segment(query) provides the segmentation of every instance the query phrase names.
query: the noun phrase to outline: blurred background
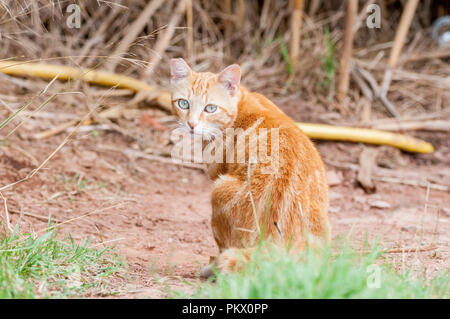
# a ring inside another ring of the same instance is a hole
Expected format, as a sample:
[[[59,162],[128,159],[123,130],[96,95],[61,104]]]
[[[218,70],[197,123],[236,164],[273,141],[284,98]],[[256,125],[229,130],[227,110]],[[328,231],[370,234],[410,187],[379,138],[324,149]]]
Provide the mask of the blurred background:
[[[251,89],[260,91],[272,98],[281,98],[282,102],[296,97],[325,106],[322,111],[336,112],[341,115],[322,115],[326,122],[343,115],[345,120],[368,121],[388,115],[380,101],[374,101],[371,109],[366,104],[364,94],[358,85],[352,85],[345,97],[345,103],[335,103],[338,80],[338,72],[344,44],[346,1],[243,1],[195,1],[191,0],[179,1],[2,1],[1,7],[1,40],[0,57],[27,60],[39,60],[58,64],[101,69],[132,76],[163,87],[168,85],[168,61],[174,57],[183,57],[198,71],[217,71],[230,63],[239,63],[243,69],[243,83]],[[425,112],[441,111],[448,102],[448,50],[445,46],[450,22],[445,19],[433,33],[433,23],[449,13],[449,1],[417,1],[417,3],[401,54],[395,67],[400,70],[394,73],[388,97],[402,116],[412,116]],[[381,84],[398,25],[407,1],[384,0],[380,1],[356,1],[356,15],[351,26],[354,33],[351,70],[355,71],[362,68]],[[375,11],[367,9],[374,4],[380,9],[378,27],[368,27],[369,15]],[[352,75],[351,82],[356,81],[358,75]],[[79,11],[79,20],[72,16]],[[367,115],[369,108],[375,115]],[[78,9],[71,7],[76,2]]]

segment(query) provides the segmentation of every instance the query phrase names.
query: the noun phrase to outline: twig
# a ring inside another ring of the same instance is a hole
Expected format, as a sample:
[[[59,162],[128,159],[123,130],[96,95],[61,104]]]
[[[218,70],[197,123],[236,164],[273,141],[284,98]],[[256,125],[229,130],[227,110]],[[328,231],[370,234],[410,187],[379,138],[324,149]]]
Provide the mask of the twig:
[[[11,213],[20,213],[26,216],[35,217],[33,218],[39,219],[44,221],[48,221],[50,219],[54,221],[58,222],[60,221],[52,217],[48,216],[39,215],[26,212],[22,212],[14,210],[10,210]]]
[[[351,73],[352,76],[356,83],[359,87],[366,98],[371,102],[373,101],[373,94],[370,88],[366,83],[359,73],[360,72],[357,72],[355,68],[352,68]]]
[[[4,207],[6,220],[7,227],[12,233],[14,230],[10,222],[9,211],[8,213],[7,201],[6,199],[3,195],[1,191],[0,190],[0,195],[4,203]]]
[[[382,182],[391,183],[405,184],[406,185],[417,186],[425,188],[429,186],[432,190],[433,189],[444,191],[449,191],[450,187],[447,186],[434,183],[428,183],[424,181],[419,181],[415,180],[405,179],[393,177],[374,175],[374,179]]]
[[[66,224],[74,221],[80,219],[87,217],[87,216],[102,212],[113,208],[119,207],[125,204],[125,202],[120,202],[122,203],[115,204],[104,208],[100,208],[93,211],[74,218],[69,219],[60,223],[58,223],[50,227],[47,227],[36,232],[37,233],[48,231],[64,224]]]
[[[51,129],[41,132],[37,133],[33,135],[32,136],[33,139],[41,139],[48,138],[48,137],[56,135],[77,124],[77,123],[81,123],[83,125],[88,125],[92,123],[93,122],[89,119],[84,121],[76,120],[72,120],[61,124]]]
[[[93,150],[95,151],[102,150],[119,152],[125,154],[129,159],[142,158],[152,160],[164,163],[182,166],[194,169],[199,169],[203,171],[206,170],[204,166],[200,164],[191,163],[187,163],[175,161],[171,158],[150,154],[145,153],[141,151],[130,149],[123,149],[113,146],[103,145],[99,145]]]
[[[450,76],[444,77],[439,76],[421,73],[410,72],[402,70],[394,70],[392,73],[392,78],[398,80],[407,80],[417,82],[427,82],[434,86],[444,89],[450,89]]]
[[[400,57],[399,62],[401,64],[403,63],[417,61],[429,59],[445,58],[449,56],[450,56],[450,48],[441,48],[443,49],[439,49],[427,52],[421,52],[410,55]]]
[[[434,120],[430,121],[412,121],[408,122],[388,123],[384,123],[374,124],[370,126],[373,128],[382,130],[393,131],[404,131],[413,130],[436,131],[443,131],[447,132],[450,131],[450,121],[440,120]]]
[[[114,51],[111,56],[119,56],[126,52],[131,43],[132,43],[143,29],[148,22],[151,17],[158,9],[164,2],[164,0],[153,0],[148,2],[141,14],[138,17],[129,27],[125,33],[125,36],[117,47]],[[110,70],[114,70],[119,60],[113,60],[109,66]]]
[[[437,248],[435,244],[430,244],[432,245],[424,246],[416,246],[408,247],[396,248],[388,249],[381,252],[384,254],[398,253],[402,253],[423,252],[433,250]],[[368,254],[372,252],[369,250],[362,250],[364,251],[359,251],[359,254]]]
[[[387,99],[386,95],[383,95],[376,81],[370,73],[361,67],[356,64],[355,65],[355,66],[357,70],[366,80],[370,85],[376,97],[380,99],[380,100],[389,112],[391,114],[396,117],[400,116],[396,110],[395,106]]]
[[[355,21],[353,27],[353,32],[356,33],[357,31],[361,26],[364,20],[366,19],[367,15],[367,8],[374,3],[375,3],[375,0],[370,0],[366,2],[365,3],[363,7],[360,11],[358,15],[356,16]]]
[[[165,31],[161,37],[159,37],[151,56],[149,62],[149,66],[146,71],[144,75],[144,79],[149,79],[153,71],[158,65],[161,59],[163,54],[169,45],[172,37],[178,24],[182,17],[186,9],[186,0],[180,0],[176,8],[172,14],[172,17]]]
[[[120,241],[125,239],[127,238],[118,238],[114,239],[101,242],[91,246],[91,248],[93,248],[97,247],[101,245],[103,245],[107,243],[115,242]]]

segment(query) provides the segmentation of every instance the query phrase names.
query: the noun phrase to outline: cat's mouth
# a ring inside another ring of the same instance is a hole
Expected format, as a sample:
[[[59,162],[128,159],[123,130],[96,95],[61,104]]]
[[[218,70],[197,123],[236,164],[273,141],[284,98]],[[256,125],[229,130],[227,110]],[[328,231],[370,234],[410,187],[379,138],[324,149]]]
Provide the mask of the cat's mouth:
[[[187,123],[186,124],[185,126],[187,131],[193,136],[200,136],[204,135],[205,131],[202,127],[198,126],[193,127]]]
[[[200,125],[198,126],[192,127],[186,123],[185,122],[184,128],[186,132],[188,132],[191,137],[194,138],[202,137],[204,139],[208,141],[210,141],[218,136],[221,136],[221,132],[220,129],[216,128],[206,128]]]
[[[203,130],[199,129],[201,130],[196,130],[193,128],[188,128],[187,130],[192,136],[196,135],[200,136],[203,135]]]

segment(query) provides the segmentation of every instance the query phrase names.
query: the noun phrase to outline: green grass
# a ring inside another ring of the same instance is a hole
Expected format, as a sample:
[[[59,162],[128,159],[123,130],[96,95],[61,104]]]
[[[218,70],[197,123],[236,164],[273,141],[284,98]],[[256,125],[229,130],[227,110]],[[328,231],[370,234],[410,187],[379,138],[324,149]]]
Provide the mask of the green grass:
[[[55,231],[46,231],[42,236],[24,235],[18,235],[18,226],[12,235],[0,238],[0,298],[56,298],[79,297],[95,294],[112,294],[114,290],[109,288],[108,277],[121,270],[124,265],[112,248],[97,249],[89,247],[91,242],[87,240],[77,243],[69,236],[61,240],[57,238]]]
[[[243,271],[239,273],[225,274],[218,274],[214,283],[210,281],[200,285],[190,297],[195,298],[342,298],[449,298],[448,290],[450,279],[447,273],[443,273],[432,279],[414,278],[412,272],[405,274],[400,274],[395,271],[387,264],[383,264],[383,258],[379,249],[373,248],[369,254],[361,255],[344,245],[339,255],[333,255],[329,246],[318,253],[310,249],[296,257],[271,248],[265,253],[259,252],[255,253]],[[188,297],[179,293],[177,297]]]
[[[280,35],[278,38],[278,41],[280,45],[280,52],[282,56],[286,66],[286,69],[289,75],[293,75],[293,71],[291,59],[289,55],[289,50],[288,52],[287,46],[284,40]]]
[[[336,44],[331,38],[328,25],[325,25],[324,30],[325,49],[325,54],[322,59],[322,68],[325,72],[325,77],[321,85],[326,89],[328,89],[332,86],[334,86],[334,82],[337,65],[336,52]]]

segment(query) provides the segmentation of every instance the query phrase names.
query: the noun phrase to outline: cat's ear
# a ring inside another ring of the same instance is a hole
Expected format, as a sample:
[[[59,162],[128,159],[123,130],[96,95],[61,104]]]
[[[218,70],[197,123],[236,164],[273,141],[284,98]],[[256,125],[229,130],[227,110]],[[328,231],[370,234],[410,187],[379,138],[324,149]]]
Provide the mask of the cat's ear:
[[[218,76],[219,81],[228,91],[231,96],[232,96],[236,93],[239,86],[241,75],[240,65],[234,64],[227,67],[222,71],[219,74],[219,78]]]
[[[171,81],[174,85],[175,84],[179,82],[188,78],[192,72],[192,71],[187,63],[181,58],[177,58],[175,59],[171,59],[170,61]]]

